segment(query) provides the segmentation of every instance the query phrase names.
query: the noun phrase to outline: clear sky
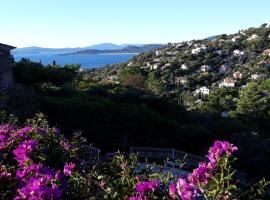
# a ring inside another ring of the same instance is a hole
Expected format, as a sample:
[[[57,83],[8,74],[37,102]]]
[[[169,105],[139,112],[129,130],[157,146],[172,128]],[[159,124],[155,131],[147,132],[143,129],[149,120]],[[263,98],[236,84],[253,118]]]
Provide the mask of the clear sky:
[[[210,36],[223,33],[233,33],[239,30],[255,26],[259,26],[263,23],[270,23],[270,0],[0,0],[0,43],[5,43],[20,47],[31,46],[54,47],[71,47],[86,46],[98,43],[109,42],[118,44],[133,43],[158,43],[179,42],[185,40],[204,38]]]

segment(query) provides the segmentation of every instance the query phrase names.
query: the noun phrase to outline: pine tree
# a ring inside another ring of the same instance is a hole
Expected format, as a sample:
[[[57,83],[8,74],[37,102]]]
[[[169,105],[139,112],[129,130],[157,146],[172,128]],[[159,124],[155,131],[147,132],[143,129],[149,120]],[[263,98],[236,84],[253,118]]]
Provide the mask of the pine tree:
[[[269,108],[269,98],[261,91],[256,83],[249,83],[246,88],[242,91],[241,98],[238,100],[237,105],[236,113],[239,115],[243,116],[250,119],[260,117],[258,118],[266,117],[267,115],[267,111]]]

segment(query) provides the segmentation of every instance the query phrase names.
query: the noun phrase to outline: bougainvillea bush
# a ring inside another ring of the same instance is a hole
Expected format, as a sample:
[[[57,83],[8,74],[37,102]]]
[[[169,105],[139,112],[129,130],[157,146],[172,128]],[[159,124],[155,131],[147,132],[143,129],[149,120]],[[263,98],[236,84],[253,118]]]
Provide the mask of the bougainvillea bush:
[[[0,125],[0,199],[13,199],[18,200],[23,199],[38,200],[43,199],[47,200],[56,199],[114,199],[137,200],[168,199],[181,199],[185,200],[200,199],[258,199],[263,198],[264,192],[264,188],[269,184],[264,179],[246,191],[241,191],[234,178],[235,170],[232,169],[231,164],[233,160],[233,153],[238,149],[232,144],[225,141],[216,141],[207,154],[208,162],[203,162],[187,176],[179,177],[175,177],[169,172],[163,174],[153,170],[152,165],[144,168],[139,167],[137,156],[133,154],[128,156],[116,153],[111,161],[104,161],[94,165],[89,158],[88,152],[90,147],[80,133],[75,133],[73,137],[68,140],[61,134],[59,129],[49,127],[45,119],[39,115],[33,120],[29,120],[25,126],[17,126],[13,124],[4,124]]]

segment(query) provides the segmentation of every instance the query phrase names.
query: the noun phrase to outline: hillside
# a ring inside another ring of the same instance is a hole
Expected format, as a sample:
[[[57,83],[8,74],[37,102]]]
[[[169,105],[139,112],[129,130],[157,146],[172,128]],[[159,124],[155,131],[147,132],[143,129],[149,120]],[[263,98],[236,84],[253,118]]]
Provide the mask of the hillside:
[[[258,99],[263,99],[262,102],[266,102],[265,108],[269,108],[269,81],[266,80],[270,78],[270,29],[269,24],[264,24],[257,28],[250,28],[246,30],[242,30],[237,33],[228,35],[225,34],[202,40],[195,40],[178,43],[170,43],[164,47],[160,48],[156,50],[140,54],[127,62],[99,70],[88,72],[88,77],[95,80],[103,81],[117,81],[123,84],[150,90],[154,93],[160,95],[165,96],[174,101],[185,106],[189,110],[198,110],[210,112],[225,117],[234,116],[238,114],[251,114],[247,111],[240,112],[240,108],[243,98],[243,93],[247,93],[253,90],[253,94],[258,93]],[[215,101],[215,96],[219,97],[222,103]],[[267,113],[267,109],[261,111]]]

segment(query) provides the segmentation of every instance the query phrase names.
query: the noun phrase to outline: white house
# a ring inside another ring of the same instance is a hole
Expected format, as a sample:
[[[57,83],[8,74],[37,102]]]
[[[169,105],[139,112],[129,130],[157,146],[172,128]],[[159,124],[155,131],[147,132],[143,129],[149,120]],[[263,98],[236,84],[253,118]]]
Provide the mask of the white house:
[[[226,87],[235,87],[235,85],[236,81],[232,79],[228,78],[226,78],[223,80],[224,81],[219,84],[219,88]]]
[[[162,50],[156,50],[155,54],[157,55],[155,56],[161,56],[162,54]]]
[[[179,76],[181,77],[175,77],[175,81],[176,83],[180,83],[185,84],[187,81],[187,77],[183,76]]]
[[[270,49],[267,49],[263,51],[263,55],[268,56],[270,57]]]
[[[199,89],[201,93],[205,95],[209,95],[210,91],[210,89],[208,89],[208,88],[204,86],[205,87],[202,87]]]
[[[188,43],[188,46],[191,46],[195,43],[192,41],[188,41],[187,45]]]
[[[159,64],[157,63],[158,64],[153,64],[150,68],[150,70],[154,70],[159,68]]]
[[[201,93],[201,94],[205,95],[209,95],[210,93],[210,89],[208,89],[208,88],[204,86],[200,88],[195,90],[195,93],[196,95]]]
[[[233,51],[233,54],[237,56],[242,55],[246,54],[245,53],[244,51],[239,51],[241,50],[237,49]]]
[[[251,75],[251,79],[255,80],[267,78],[267,74],[262,74],[264,73],[258,74],[256,73]]]
[[[203,72],[207,72],[212,68],[208,65],[204,65],[200,67],[200,70]]]
[[[216,53],[220,55],[222,55],[224,53],[223,50],[217,50]]]
[[[256,34],[251,34],[253,35],[246,39],[249,41],[256,40],[259,36]]]
[[[247,34],[243,31],[242,31],[239,33],[245,36]]]
[[[188,68],[186,64],[182,64],[181,67],[182,70],[187,70]]]
[[[107,79],[111,81],[115,81],[119,78],[118,77],[117,75],[110,75],[112,76],[108,76]]]
[[[131,62],[128,62],[127,66],[132,66],[134,64],[131,60]]]
[[[194,54],[198,54],[202,52],[205,52],[207,47],[204,45],[199,46],[201,47],[196,47],[196,48],[191,50],[191,53]]]
[[[235,42],[239,40],[240,39],[242,38],[240,37],[239,35],[234,37],[230,40],[233,42]]]

